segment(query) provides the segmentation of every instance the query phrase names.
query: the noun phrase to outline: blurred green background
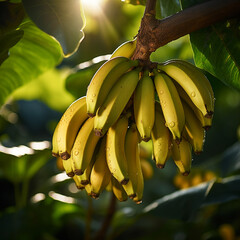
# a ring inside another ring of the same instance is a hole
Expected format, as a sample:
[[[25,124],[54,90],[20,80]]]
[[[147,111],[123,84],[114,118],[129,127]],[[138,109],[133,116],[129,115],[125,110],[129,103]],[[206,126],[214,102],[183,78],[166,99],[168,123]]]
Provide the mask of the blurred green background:
[[[135,6],[118,1],[104,0],[100,13],[91,10],[85,12],[86,16],[85,38],[81,44],[78,51],[72,56],[63,60],[57,68],[49,70],[34,80],[15,91],[0,109],[0,186],[2,191],[0,201],[0,240],[30,240],[34,239],[49,240],[88,239],[88,234],[95,235],[100,228],[106,214],[111,197],[111,193],[105,191],[98,200],[89,199],[84,191],[78,191],[72,179],[68,178],[51,155],[51,140],[54,128],[63,113],[72,102],[86,93],[86,88],[93,74],[108,56],[123,42],[134,38],[137,33],[144,10],[144,6]],[[215,94],[216,102],[213,125],[207,132],[204,151],[200,156],[193,155],[193,162],[192,173],[187,177],[181,177],[173,162],[169,161],[164,169],[157,169],[151,159],[151,153],[147,158],[154,171],[153,177],[145,182],[143,204],[137,205],[130,200],[122,203],[118,202],[112,224],[108,230],[108,239],[123,239],[206,240],[222,239],[227,240],[240,239],[240,189],[239,185],[233,190],[226,187],[226,195],[215,192],[218,199],[196,202],[195,195],[183,195],[194,190],[198,191],[207,186],[211,186],[211,181],[224,179],[240,174],[240,93],[227,87],[214,77],[209,76]],[[160,62],[173,58],[180,58],[193,62],[193,57],[189,37],[185,36],[159,49],[151,56],[152,60]],[[162,204],[161,208],[157,207],[157,199],[173,201],[173,205]],[[143,146],[151,152],[151,142]],[[153,210],[147,210],[149,205],[155,203]]]

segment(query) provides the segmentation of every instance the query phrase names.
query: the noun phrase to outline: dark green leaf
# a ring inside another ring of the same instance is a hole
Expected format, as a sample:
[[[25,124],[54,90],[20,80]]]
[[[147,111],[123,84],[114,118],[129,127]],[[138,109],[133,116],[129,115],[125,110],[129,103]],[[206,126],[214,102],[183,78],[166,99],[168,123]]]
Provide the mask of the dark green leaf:
[[[14,30],[14,31],[7,33],[1,36],[0,37],[0,47],[1,45],[0,52],[0,66],[4,60],[8,58],[9,55],[8,54],[9,49],[15,45],[22,37],[24,32],[21,30]]]
[[[201,185],[184,190],[177,191],[171,194],[165,196],[154,202],[148,206],[144,209],[143,210],[144,213],[149,213],[147,212],[153,211],[159,216],[163,218],[172,219],[177,219],[186,220],[190,218],[202,204],[205,198],[205,194],[208,188],[209,184],[210,183],[206,183]]]
[[[0,100],[0,104],[3,104],[6,99],[14,90],[35,78],[47,70],[56,66],[63,59],[61,48],[57,41],[56,41],[51,37],[37,28],[37,27],[30,22],[25,22],[20,26],[20,30],[24,30],[24,35],[22,39],[13,47],[9,51],[10,55],[2,64],[0,67],[0,93],[1,91]]]
[[[74,53],[77,49],[80,43],[84,37],[83,31],[84,25],[84,16],[83,12],[81,8],[80,0],[50,0],[46,1],[40,0],[22,0],[23,4],[29,16],[36,25],[42,30],[50,35],[55,37],[60,43],[63,49],[65,56],[68,56]]]
[[[66,89],[73,95],[77,98],[81,97],[86,95],[87,87],[89,84],[93,76],[98,69],[103,63],[104,62],[99,62],[101,63],[94,64],[73,74],[69,75],[67,79],[66,80]]]
[[[0,36],[3,34],[13,30],[17,28],[22,21],[24,17],[24,9],[22,5],[22,4],[11,3],[7,2],[0,2]]]
[[[129,4],[138,5],[146,5],[146,0],[121,0],[124,2]]]
[[[190,34],[190,38],[194,54],[194,59],[197,66],[207,71],[219,79],[228,86],[236,89],[240,91],[240,43],[240,19],[231,19],[231,20],[212,25],[211,26],[192,33]],[[197,0],[188,1],[186,0],[182,0],[182,4],[183,8],[186,8],[205,1]]]
[[[166,18],[166,17],[174,14],[179,11],[180,11],[180,5],[179,0],[157,0],[156,7],[156,17],[159,19]]]

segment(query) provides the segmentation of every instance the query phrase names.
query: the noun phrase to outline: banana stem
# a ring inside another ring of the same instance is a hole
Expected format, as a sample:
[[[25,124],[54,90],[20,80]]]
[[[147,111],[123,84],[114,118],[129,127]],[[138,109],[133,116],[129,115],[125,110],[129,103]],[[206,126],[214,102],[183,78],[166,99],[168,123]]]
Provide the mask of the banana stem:
[[[213,0],[202,3],[186,9],[166,18],[159,20],[155,19],[155,10],[156,0],[147,0],[145,12],[143,17],[141,23],[137,37],[137,41],[136,50],[132,58],[133,59],[139,59],[148,62],[150,57],[150,54],[155,51],[160,47],[165,45],[170,42],[190,33],[209,26],[213,24],[222,20],[232,18],[240,15],[240,0]]]
[[[110,225],[116,209],[116,198],[114,194],[112,192],[112,194],[108,210],[105,218],[101,228],[96,235],[94,239],[95,240],[100,240],[105,239],[106,234]]]

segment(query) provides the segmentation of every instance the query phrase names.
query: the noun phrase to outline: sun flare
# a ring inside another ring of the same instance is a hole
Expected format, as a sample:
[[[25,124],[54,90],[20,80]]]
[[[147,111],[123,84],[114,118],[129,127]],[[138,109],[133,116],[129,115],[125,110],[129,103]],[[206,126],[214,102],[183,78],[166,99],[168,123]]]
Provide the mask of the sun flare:
[[[94,15],[99,15],[101,12],[102,7],[103,3],[104,0],[82,0],[82,4],[84,11],[88,12]]]

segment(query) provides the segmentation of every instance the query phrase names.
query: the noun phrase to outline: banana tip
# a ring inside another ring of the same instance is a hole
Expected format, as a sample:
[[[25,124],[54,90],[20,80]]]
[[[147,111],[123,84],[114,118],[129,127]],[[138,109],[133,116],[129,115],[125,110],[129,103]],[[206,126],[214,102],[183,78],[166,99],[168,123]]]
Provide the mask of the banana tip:
[[[66,173],[68,177],[73,177],[75,175],[74,172],[68,172],[70,173]]]
[[[129,180],[130,179],[126,178],[124,179],[120,182],[122,185],[126,185],[129,181]]]
[[[93,118],[96,114],[95,113],[91,113],[89,112],[87,113],[89,117]]]
[[[142,202],[142,200],[135,200],[136,205],[137,204],[141,204]]]
[[[134,194],[129,195],[130,200],[131,199],[134,199],[136,196],[135,192]]]
[[[191,171],[186,171],[181,174],[184,176],[188,176],[190,172]]]
[[[99,194],[92,191],[90,195],[92,198],[97,199],[99,198]]]
[[[101,137],[104,135],[101,129],[94,129],[95,135]]]
[[[82,175],[83,173],[84,172],[80,169],[75,169],[74,171],[76,175]]]
[[[205,126],[203,127],[206,131],[210,129],[211,128],[210,124],[209,126]]]
[[[60,154],[60,157],[64,160],[66,160],[70,158],[70,154],[68,152],[64,152]]]
[[[58,156],[59,158],[59,154],[54,152],[52,152],[52,156],[57,158]]]
[[[166,166],[163,164],[156,164],[157,168],[162,169]]]
[[[148,142],[151,138],[152,137],[147,137],[145,136],[141,139],[145,142]]]
[[[84,185],[85,185],[89,184],[89,180],[81,180],[81,184]]]

